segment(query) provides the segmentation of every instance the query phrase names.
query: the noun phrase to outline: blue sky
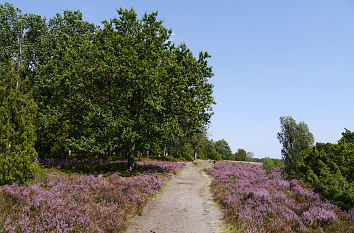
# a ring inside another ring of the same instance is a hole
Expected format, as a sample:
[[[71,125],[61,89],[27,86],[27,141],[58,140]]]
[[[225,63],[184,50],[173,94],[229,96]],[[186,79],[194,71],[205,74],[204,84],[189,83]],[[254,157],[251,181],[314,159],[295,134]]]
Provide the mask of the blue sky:
[[[354,125],[354,0],[304,0],[288,1],[280,0],[184,1],[152,0],[148,1],[80,0],[63,0],[59,1],[37,0],[15,0],[10,2],[25,12],[41,14],[49,18],[66,9],[81,9],[85,20],[98,24],[103,20],[116,16],[115,8],[134,8],[141,16],[144,12],[159,11],[159,19],[164,20],[166,27],[174,30],[174,39],[176,43],[184,42],[197,55],[199,51],[207,51],[213,56],[210,60],[215,75],[211,81],[215,86],[214,94],[216,102],[210,128],[210,137],[216,140],[223,138],[228,141],[233,151],[242,148],[255,153],[256,157],[268,156],[279,158],[281,148],[275,134],[280,130],[279,116],[292,115],[298,121],[306,121],[317,142],[336,142],[340,137],[345,127],[353,131]]]

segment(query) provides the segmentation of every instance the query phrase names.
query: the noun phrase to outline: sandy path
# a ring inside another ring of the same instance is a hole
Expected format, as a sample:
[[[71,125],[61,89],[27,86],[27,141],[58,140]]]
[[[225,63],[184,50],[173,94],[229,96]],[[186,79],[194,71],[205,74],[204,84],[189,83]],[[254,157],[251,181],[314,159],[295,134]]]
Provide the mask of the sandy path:
[[[210,179],[203,170],[206,166],[210,168],[211,164],[205,161],[198,161],[196,165],[192,163],[188,163],[186,167],[182,170],[180,174],[172,178],[167,184],[163,192],[157,195],[144,209],[143,215],[134,219],[134,222],[126,233],[168,233],[172,232],[185,233],[197,233],[222,232],[221,221],[222,214],[213,201],[209,189]]]

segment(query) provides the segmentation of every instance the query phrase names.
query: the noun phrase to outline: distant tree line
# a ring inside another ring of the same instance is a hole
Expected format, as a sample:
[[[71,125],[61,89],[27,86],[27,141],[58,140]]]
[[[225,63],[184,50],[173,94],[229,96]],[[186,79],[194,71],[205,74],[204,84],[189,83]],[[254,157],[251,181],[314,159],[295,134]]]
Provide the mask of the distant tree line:
[[[40,15],[24,14],[12,4],[5,3],[0,5],[0,167],[0,183],[9,183],[33,176],[37,166],[34,157],[47,158],[67,158],[70,154],[90,156],[115,155],[128,159],[130,167],[134,162],[134,157],[141,155],[147,156],[160,154],[186,157],[184,151],[192,150],[194,155],[199,145],[197,139],[206,129],[212,115],[213,95],[213,86],[208,80],[213,76],[212,69],[208,64],[208,52],[200,52],[196,58],[185,44],[177,45],[170,40],[172,31],[164,27],[162,21],[157,20],[157,12],[145,14],[140,20],[134,10],[121,9],[117,11],[118,17],[104,21],[101,27],[83,20],[81,12],[67,10],[48,20]]]
[[[346,210],[351,210],[354,206],[354,133],[346,128],[341,137],[337,143],[317,143],[314,146],[314,138],[307,125],[303,122],[298,123],[291,117],[280,117],[281,130],[278,134],[278,138],[282,146],[282,154],[284,161],[284,175],[289,179],[296,179],[301,180],[310,185],[323,199],[328,200]]]
[[[214,141],[207,137],[206,130],[202,133],[195,136],[194,141],[192,140],[189,145],[189,150],[183,151],[192,158],[219,160],[243,161],[251,162],[260,161],[259,159],[254,158],[254,154],[243,149],[238,149],[234,154],[232,151],[228,143],[225,139]]]

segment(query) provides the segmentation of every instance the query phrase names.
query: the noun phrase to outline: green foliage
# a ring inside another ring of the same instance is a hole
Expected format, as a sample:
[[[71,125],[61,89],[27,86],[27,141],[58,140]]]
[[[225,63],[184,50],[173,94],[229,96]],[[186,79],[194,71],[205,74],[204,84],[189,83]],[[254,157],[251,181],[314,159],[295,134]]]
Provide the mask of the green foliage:
[[[20,22],[21,18],[20,14],[21,14],[20,10],[16,8],[11,4],[6,3],[4,4],[0,4],[0,50],[1,48],[0,57],[1,61],[4,65],[12,58],[18,56],[19,47],[18,38],[19,33],[21,29],[21,24]]]
[[[354,144],[354,132],[352,132],[349,130],[345,128],[345,132],[342,133],[342,137],[339,141],[339,143],[347,143]]]
[[[247,161],[247,152],[243,149],[238,149],[238,150],[235,154],[235,160],[238,161]]]
[[[316,192],[317,191],[324,199],[327,199],[344,209],[351,209],[354,205],[354,197],[353,174],[352,175],[353,167],[354,144],[345,142],[341,139],[338,144],[322,143],[317,143],[310,154],[304,158],[304,163],[299,166],[303,171],[301,179],[311,184]]]
[[[139,20],[134,10],[125,10],[118,10],[119,17],[104,22],[104,28],[91,32],[92,26],[82,21],[81,14],[67,11],[63,18],[57,16],[55,20],[50,21],[50,33],[57,35],[58,31],[65,34],[65,43],[57,43],[50,59],[37,69],[35,80],[35,95],[39,108],[39,135],[45,140],[38,142],[38,148],[42,155],[64,154],[69,150],[79,153],[103,153],[115,151],[125,151],[132,157],[139,153],[153,152],[158,153],[171,149],[177,140],[182,147],[193,138],[209,121],[213,102],[212,93],[212,85],[207,82],[213,73],[205,60],[209,57],[207,53],[201,53],[197,60],[185,45],[176,46],[168,40],[172,32],[166,29],[157,18],[157,13],[146,14]],[[73,25],[76,30],[60,29],[61,25]],[[191,158],[189,147],[186,157]],[[193,143],[192,147],[195,151],[198,146]],[[72,35],[71,31],[83,32]],[[65,24],[59,22],[66,20]]]
[[[304,160],[304,164],[298,167],[301,169],[302,180],[312,185],[315,191],[319,193],[322,198],[329,200],[343,209],[349,209],[353,208],[354,204],[354,188],[352,184],[342,176],[340,170],[335,162],[323,151],[318,151],[315,147],[312,153],[307,156]]]
[[[31,81],[33,77],[33,70],[39,63],[44,61],[49,57],[48,38],[48,29],[44,18],[38,15],[32,14],[22,14],[21,10],[20,10],[13,5],[8,3],[0,4],[0,62],[5,65],[10,59],[21,60],[23,72]],[[19,53],[20,49],[22,53]]]
[[[95,26],[83,20],[81,12],[66,10],[62,15],[58,14],[53,18],[49,20],[47,40],[48,40],[48,56],[45,61],[39,64],[39,69],[35,69],[34,88],[35,99],[38,104],[38,117],[37,126],[38,140],[36,147],[41,157],[64,157],[68,154],[68,150],[73,149],[67,146],[71,143],[80,148],[77,152],[85,151],[90,144],[97,143],[94,138],[85,135],[89,129],[86,124],[89,119],[85,122],[81,123],[87,115],[81,114],[95,108],[93,107],[88,98],[80,90],[87,87],[83,86],[82,79],[69,69],[75,68],[78,73],[80,68],[85,76],[85,68],[76,60],[75,56],[81,52],[84,55],[91,51],[85,51],[87,43],[80,45],[80,42],[87,42],[92,36],[95,30]],[[69,137],[70,133],[70,129],[81,139],[80,144]],[[98,128],[100,127],[95,123],[102,119],[93,112],[91,117],[98,117],[90,124]],[[54,80],[59,75],[63,75],[61,80]],[[103,150],[95,146],[96,151],[102,152]],[[71,46],[79,46],[74,52]],[[62,63],[56,63],[56,59],[62,59]],[[54,73],[48,75],[51,69],[55,69]],[[65,72],[65,65],[69,70]],[[75,125],[70,122],[75,120]],[[87,130],[82,130],[84,126]],[[92,90],[88,89],[88,93]]]
[[[218,152],[223,160],[234,160],[234,157],[230,148],[227,142],[223,139],[220,140],[215,142],[214,145],[216,152]]]
[[[185,44],[176,45],[170,41],[171,31],[164,27],[162,21],[157,20],[157,13],[145,14],[140,20],[134,10],[118,9],[118,17],[103,22],[102,28],[83,20],[82,12],[67,10],[46,21],[44,17],[33,14],[24,14],[11,3],[0,4],[0,57],[1,73],[5,73],[5,65],[8,60],[20,61],[23,75],[28,80],[26,88],[33,91],[37,106],[36,125],[38,140],[35,145],[40,157],[44,158],[59,157],[68,157],[68,151],[77,155],[99,156],[110,154],[132,158],[138,154],[149,155],[170,154],[188,159],[196,158],[199,153],[202,158],[208,158],[205,129],[211,118],[214,101],[212,94],[213,85],[208,82],[213,75],[212,69],[208,64],[209,53],[201,52],[196,58]]]
[[[291,179],[295,179],[299,178],[299,174],[298,165],[303,163],[303,159],[311,152],[311,148],[314,142],[314,138],[312,134],[309,130],[307,125],[303,122],[297,123],[292,117],[288,116],[286,117],[280,117],[281,128],[281,132],[277,134],[279,140],[282,145],[282,150],[281,150],[284,161],[284,170],[287,178]]]
[[[289,178],[295,178],[303,181],[311,185],[314,190],[319,193],[322,199],[328,200],[337,205],[342,209],[351,210],[354,206],[353,166],[354,150],[354,146],[352,138],[353,133],[346,128],[342,138],[336,144],[326,143],[318,143],[312,148],[313,141],[313,137],[305,123],[296,124],[295,120],[290,117],[281,117],[281,125],[282,131],[278,133],[278,137],[283,146],[282,152],[285,164],[284,169],[285,175]]]
[[[264,170],[265,170],[268,175],[272,173],[273,169],[274,165],[275,166],[273,162],[273,159],[272,159],[268,157],[264,158],[262,162],[263,164],[262,166]]]
[[[220,154],[216,151],[215,147],[210,147],[208,151],[208,158],[212,160],[216,160],[217,161],[222,160],[222,158],[221,154]]]
[[[186,143],[182,151],[181,152],[181,157],[186,160],[190,161],[194,161],[194,150],[193,146],[189,143]]]
[[[194,149],[195,160],[196,159],[206,159],[208,158],[208,154],[206,150],[207,147],[210,142],[207,136],[207,131],[206,127],[203,127],[200,131],[195,134],[194,135],[191,139],[190,142],[192,145]]]
[[[254,154],[251,152],[246,152],[246,150],[242,149],[237,149],[239,150],[235,153],[234,158],[235,161],[243,161],[252,162],[257,161],[254,158]]]
[[[326,158],[326,160],[334,162],[338,168],[345,179],[352,183],[354,182],[354,143],[349,143],[343,140],[342,141],[343,137],[341,140],[339,140],[337,144],[325,143],[316,143],[316,147],[315,148],[316,150],[324,153]]]
[[[282,168],[284,166],[284,162],[280,159],[276,159],[272,158],[271,159],[274,165],[274,167],[278,167]]]
[[[191,142],[190,155],[192,152],[192,147],[193,149],[194,153],[197,152],[197,158],[202,159],[219,160],[228,159],[232,159],[233,156],[230,148],[227,142],[223,139],[216,142],[212,141],[213,140],[208,139],[206,131],[206,129],[204,128],[192,138]]]
[[[247,152],[246,155],[246,161],[251,162],[255,161],[254,157],[254,153],[252,152]]]
[[[38,163],[34,161],[37,154],[34,148],[34,144],[36,140],[35,127],[35,121],[36,107],[30,91],[31,89],[28,80],[31,76],[29,71],[33,68],[41,53],[37,46],[40,40],[38,40],[42,32],[41,28],[42,22],[40,17],[32,14],[22,14],[20,10],[16,8],[10,3],[0,4],[0,184],[4,184],[16,182],[24,183],[28,179],[33,177],[38,169]]]
[[[217,142],[214,142],[214,141],[207,138],[206,134],[204,134],[202,138],[200,140],[200,144],[198,150],[198,152],[199,158],[204,159],[217,160],[224,160],[222,152],[227,152],[223,155],[228,154],[227,151],[229,151],[229,147],[227,142],[225,140],[221,140]],[[219,146],[221,145],[225,146],[223,147]],[[221,150],[224,149],[226,150]]]
[[[20,79],[20,75],[16,72],[14,72],[14,63],[7,66],[8,69],[6,74],[0,76],[0,185],[9,184],[16,182],[24,183],[28,179],[33,178],[38,170],[38,164],[35,160],[37,154],[34,148],[34,144],[36,139],[34,122],[35,110],[35,104],[30,93],[25,92],[25,84],[24,80]]]

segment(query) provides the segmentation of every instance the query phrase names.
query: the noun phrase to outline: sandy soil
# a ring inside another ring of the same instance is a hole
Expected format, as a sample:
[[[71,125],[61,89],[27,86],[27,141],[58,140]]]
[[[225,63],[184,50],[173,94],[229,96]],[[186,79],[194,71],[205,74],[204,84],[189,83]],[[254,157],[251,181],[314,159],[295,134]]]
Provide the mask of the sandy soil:
[[[154,198],[144,209],[142,216],[135,218],[131,226],[126,233],[168,233],[172,232],[183,233],[196,233],[223,232],[221,224],[222,213],[213,201],[210,193],[209,186],[211,179],[203,170],[206,167],[211,167],[212,165],[205,161],[197,161],[196,164],[190,163],[182,170],[180,174],[172,178],[167,184],[163,191]]]

